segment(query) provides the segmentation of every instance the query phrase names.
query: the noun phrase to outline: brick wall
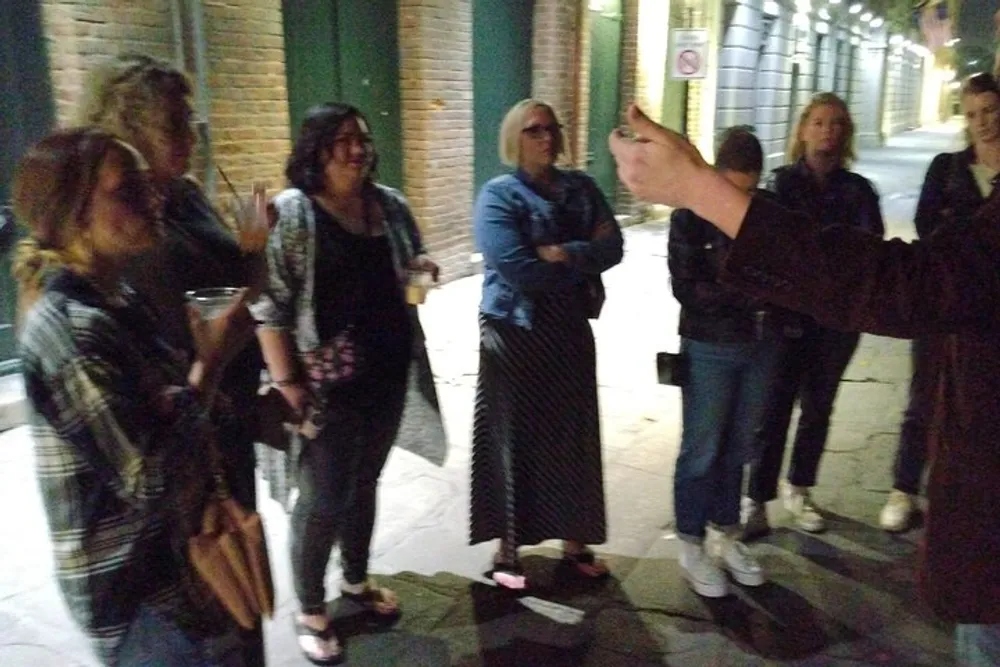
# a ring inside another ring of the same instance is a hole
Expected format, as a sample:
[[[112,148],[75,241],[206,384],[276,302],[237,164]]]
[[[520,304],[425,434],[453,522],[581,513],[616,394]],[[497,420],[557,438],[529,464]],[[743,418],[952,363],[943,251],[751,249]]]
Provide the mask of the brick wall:
[[[565,129],[567,144],[562,164],[585,167],[587,147],[587,121],[589,114],[589,19],[582,0],[536,0],[534,11],[534,30],[532,38],[532,96],[552,105]]]
[[[404,174],[406,193],[429,248],[442,268],[446,280],[472,273],[470,256],[474,249],[470,223],[473,200],[474,162],[472,92],[472,0],[400,0],[399,40],[403,129]]]
[[[238,188],[249,190],[250,183],[257,179],[269,182],[271,191],[285,186],[284,166],[291,148],[281,7],[281,0],[207,0],[204,4],[204,16],[209,93],[211,104],[211,125],[213,158]],[[216,192],[221,195],[226,191],[217,183]]]
[[[210,107],[209,116],[214,160],[225,169],[238,188],[248,188],[252,179],[268,180],[274,190],[284,186],[283,166],[290,149],[280,0],[231,0],[224,2],[210,0],[204,3],[204,26]],[[175,63],[178,49],[170,0],[95,0],[86,4],[52,0],[44,0],[42,7],[59,125],[73,122],[85,72],[101,59],[124,52],[137,51]],[[187,63],[193,64],[193,43],[190,21],[181,20]]]
[[[102,58],[126,51],[140,51],[159,58],[172,59],[174,55],[174,42],[169,0],[137,0],[128,3],[107,1],[81,4],[52,0],[42,0],[42,13],[54,93],[57,123],[64,126],[73,122],[85,72]]]

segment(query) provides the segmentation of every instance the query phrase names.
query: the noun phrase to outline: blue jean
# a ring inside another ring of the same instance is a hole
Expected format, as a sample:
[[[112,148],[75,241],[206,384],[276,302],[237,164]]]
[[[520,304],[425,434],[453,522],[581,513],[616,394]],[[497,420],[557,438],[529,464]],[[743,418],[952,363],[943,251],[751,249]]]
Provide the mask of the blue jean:
[[[1000,624],[958,624],[955,631],[956,635],[956,661],[957,667],[995,667],[1000,664]]]
[[[141,605],[118,652],[118,667],[244,667],[241,641],[235,632],[225,637],[197,640],[190,638],[166,617],[145,605]]]
[[[707,343],[684,338],[681,347],[689,362],[689,379],[682,388],[683,420],[681,447],[676,466],[674,485],[675,511],[679,536],[687,541],[700,542],[704,537],[707,523],[711,523],[721,528],[738,526],[744,464],[756,457],[755,434],[764,413],[781,350],[781,342],[774,341],[728,344]]]

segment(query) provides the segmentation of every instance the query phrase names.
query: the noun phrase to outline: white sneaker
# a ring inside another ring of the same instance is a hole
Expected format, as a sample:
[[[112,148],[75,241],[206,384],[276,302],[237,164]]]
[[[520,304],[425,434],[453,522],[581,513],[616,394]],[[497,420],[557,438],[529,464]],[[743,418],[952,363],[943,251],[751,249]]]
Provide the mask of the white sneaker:
[[[771,529],[768,520],[765,504],[754,501],[748,497],[742,498],[741,517],[741,523],[743,527],[742,539],[748,541],[765,535],[769,533]]]
[[[802,487],[786,484],[784,488],[784,506],[792,515],[796,526],[802,530],[812,533],[820,532],[825,529],[825,521],[816,508],[812,501],[809,487]]]
[[[703,597],[714,598],[725,597],[729,593],[728,583],[724,573],[712,560],[702,545],[680,540],[680,564],[689,583],[695,592]]]
[[[891,532],[900,532],[908,529],[915,509],[914,499],[911,495],[894,488],[890,493],[886,504],[880,513],[879,524],[885,530]]]
[[[722,561],[734,580],[741,585],[755,587],[765,584],[765,576],[763,568],[742,541],[729,536],[723,535],[721,539],[721,555]]]

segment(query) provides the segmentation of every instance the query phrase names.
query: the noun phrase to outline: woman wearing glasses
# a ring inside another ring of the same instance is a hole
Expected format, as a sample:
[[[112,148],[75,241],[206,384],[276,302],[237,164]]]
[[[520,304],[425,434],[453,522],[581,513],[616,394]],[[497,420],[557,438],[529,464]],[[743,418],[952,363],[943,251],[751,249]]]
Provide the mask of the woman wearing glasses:
[[[611,208],[593,180],[582,172],[555,167],[565,145],[561,128],[550,105],[528,98],[509,110],[500,128],[500,158],[516,172],[493,179],[482,188],[474,209],[474,233],[485,262],[480,318],[480,362],[475,413],[472,476],[471,543],[500,539],[490,575],[499,586],[515,590],[527,587],[516,549],[550,539],[564,539],[564,563],[574,572],[586,577],[604,577],[608,570],[585,545],[606,541],[606,529],[594,341],[588,318],[596,316],[604,296],[599,274],[622,261],[623,240]]]
[[[303,439],[298,466],[299,495],[291,517],[293,579],[300,606],[295,625],[301,651],[313,664],[333,664],[341,660],[342,650],[327,613],[324,580],[332,548],[339,542],[343,574],[341,595],[360,604],[377,618],[386,619],[399,615],[397,595],[368,579],[369,549],[375,519],[377,482],[401,423],[415,336],[419,336],[419,319],[403,297],[408,270],[423,271],[437,279],[438,267],[425,255],[419,231],[403,195],[374,181],[377,158],[366,118],[356,107],[330,102],[309,110],[285,171],[292,186],[274,198],[278,221],[268,241],[269,284],[253,310],[260,324],[258,335],[270,375],[292,408],[314,430]]]

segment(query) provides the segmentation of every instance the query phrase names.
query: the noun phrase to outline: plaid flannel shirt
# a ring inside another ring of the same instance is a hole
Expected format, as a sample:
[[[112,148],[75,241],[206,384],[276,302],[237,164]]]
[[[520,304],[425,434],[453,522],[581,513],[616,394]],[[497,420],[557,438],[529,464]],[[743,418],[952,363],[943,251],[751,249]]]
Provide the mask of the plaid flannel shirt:
[[[212,479],[204,445],[213,434],[204,409],[186,379],[186,365],[157,338],[155,321],[132,290],[123,287],[122,303],[113,303],[87,281],[65,270],[52,275],[45,292],[26,317],[19,336],[26,388],[32,411],[31,427],[36,447],[37,471],[54,547],[57,579],[73,617],[92,638],[96,652],[109,665],[115,665],[115,656],[140,604],[150,604],[183,627],[199,617],[186,584],[194,580],[183,549],[190,531],[195,530]]]

